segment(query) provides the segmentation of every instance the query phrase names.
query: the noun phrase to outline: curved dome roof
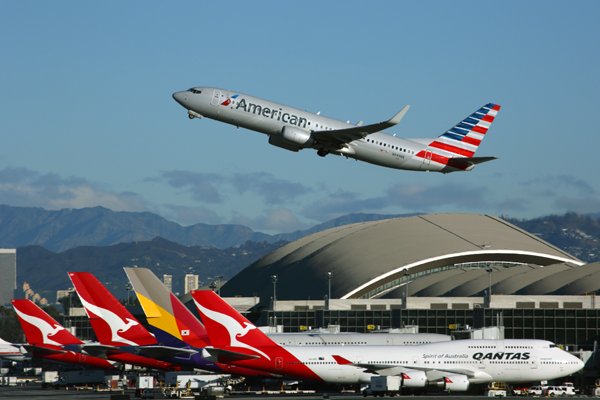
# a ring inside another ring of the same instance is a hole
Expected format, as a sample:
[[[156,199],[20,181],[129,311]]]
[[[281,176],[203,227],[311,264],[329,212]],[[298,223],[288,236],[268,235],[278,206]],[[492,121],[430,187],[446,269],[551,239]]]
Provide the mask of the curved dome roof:
[[[277,275],[277,298],[283,300],[322,299],[328,292],[327,271],[332,273],[331,288],[332,298],[370,298],[392,293],[406,281],[427,276],[432,286],[439,285],[437,290],[430,289],[431,293],[459,292],[463,295],[474,295],[476,288],[462,287],[466,279],[454,273],[448,275],[458,279],[455,284],[448,282],[439,282],[445,272],[456,269],[463,264],[470,265],[503,267],[520,264],[533,264],[541,266],[563,263],[582,265],[581,261],[567,253],[501,219],[492,216],[473,214],[433,214],[359,223],[333,228],[304,237],[270,253],[233,277],[221,290],[223,296],[259,296],[265,300],[273,295],[272,275]],[[487,272],[480,270],[482,281],[488,282]]]

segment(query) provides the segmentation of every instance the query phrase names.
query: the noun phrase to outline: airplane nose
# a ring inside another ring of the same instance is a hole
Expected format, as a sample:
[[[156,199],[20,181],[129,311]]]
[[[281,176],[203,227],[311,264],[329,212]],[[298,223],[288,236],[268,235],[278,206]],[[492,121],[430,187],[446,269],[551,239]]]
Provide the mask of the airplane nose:
[[[175,92],[172,96],[176,102],[177,101],[180,105],[184,106],[184,103],[186,99],[186,92],[179,91],[181,92]]]

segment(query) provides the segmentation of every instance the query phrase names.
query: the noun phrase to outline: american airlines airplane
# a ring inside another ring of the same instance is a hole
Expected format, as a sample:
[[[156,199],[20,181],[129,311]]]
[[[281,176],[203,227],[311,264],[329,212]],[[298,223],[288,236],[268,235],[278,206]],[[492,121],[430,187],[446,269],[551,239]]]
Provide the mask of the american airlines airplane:
[[[525,382],[556,379],[573,374],[583,368],[583,362],[550,342],[541,340],[461,340],[406,346],[283,346],[276,344],[212,291],[191,291],[192,295],[209,334],[212,346],[204,348],[202,355],[209,360],[227,363],[277,374],[283,377],[333,383],[352,384],[369,382],[372,375],[401,376],[403,387],[422,388],[431,385],[454,391],[466,391],[471,384],[487,383],[492,381]]]
[[[205,117],[269,135],[269,144],[295,152],[305,148],[316,149],[318,155],[323,157],[330,154],[343,156],[385,167],[406,170],[440,172],[444,173],[472,170],[476,164],[492,160],[497,157],[474,157],[475,152],[489,129],[501,106],[489,103],[483,106],[438,137],[426,139],[404,139],[386,134],[382,131],[398,124],[410,106],[405,107],[388,121],[363,126],[362,121],[355,125],[298,109],[237,92],[211,87],[195,87],[188,90],[174,93],[173,98],[187,110],[190,119]]]

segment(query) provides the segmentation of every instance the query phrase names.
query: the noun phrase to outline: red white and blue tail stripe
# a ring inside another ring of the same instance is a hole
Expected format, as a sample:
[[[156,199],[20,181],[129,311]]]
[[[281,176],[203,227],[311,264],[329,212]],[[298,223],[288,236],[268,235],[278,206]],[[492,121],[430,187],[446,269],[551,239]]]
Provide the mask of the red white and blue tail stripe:
[[[428,147],[442,150],[434,152],[450,158],[457,157],[473,157],[478,147],[494,120],[500,108],[499,105],[488,103],[446,132],[431,143]]]

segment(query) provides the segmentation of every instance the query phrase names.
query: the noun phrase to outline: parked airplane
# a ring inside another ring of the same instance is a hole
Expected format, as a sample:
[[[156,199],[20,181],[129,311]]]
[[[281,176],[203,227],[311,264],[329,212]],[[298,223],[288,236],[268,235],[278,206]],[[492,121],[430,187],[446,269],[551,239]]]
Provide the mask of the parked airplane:
[[[174,93],[173,98],[187,110],[190,119],[205,117],[269,135],[269,144],[296,152],[305,148],[316,149],[319,156],[330,154],[339,155],[389,168],[420,171],[430,171],[446,173],[471,170],[477,164],[495,159],[495,157],[474,157],[475,152],[501,107],[489,102],[440,136],[428,139],[403,139],[380,132],[398,124],[410,106],[405,107],[390,120],[370,125],[362,126],[362,121],[355,125],[283,105],[240,93],[212,87],[195,87],[188,90]]]
[[[112,370],[116,369],[114,363],[105,359],[86,355],[82,353],[78,350],[78,346],[85,344],[78,339],[40,308],[29,300],[20,300],[11,300],[27,340],[28,345],[21,345],[26,351],[34,357],[38,357],[54,361],[95,367],[103,369]]]
[[[0,359],[11,361],[15,361],[20,362],[24,361],[30,358],[21,352],[20,347],[13,344],[0,338]]]
[[[466,391],[471,384],[487,383],[492,381],[525,382],[555,379],[573,374],[583,368],[583,362],[550,342],[541,340],[463,340],[406,346],[280,346],[272,341],[245,318],[212,291],[191,291],[192,295],[207,329],[212,345],[203,350],[203,356],[209,360],[218,361],[274,373],[289,378],[347,384],[368,383],[373,375],[401,376],[403,387],[424,387],[431,385],[455,391]]]
[[[180,369],[169,362],[153,359],[166,354],[172,355],[190,354],[185,350],[163,346],[157,346],[157,341],[101,283],[91,273],[80,272],[68,274],[83,305],[99,343],[85,344],[81,349],[92,355],[104,358],[118,359],[123,362],[148,368],[167,370]]]
[[[211,345],[205,328],[201,323],[163,284],[150,270],[143,268],[124,268],[134,289],[146,316],[147,321],[151,328],[159,344],[164,344],[171,347],[178,347],[189,351],[188,355],[167,359],[175,364],[221,373],[225,373],[253,377],[261,377],[272,378],[272,374],[230,365],[217,363],[207,360],[201,356],[201,352],[204,347]]]

